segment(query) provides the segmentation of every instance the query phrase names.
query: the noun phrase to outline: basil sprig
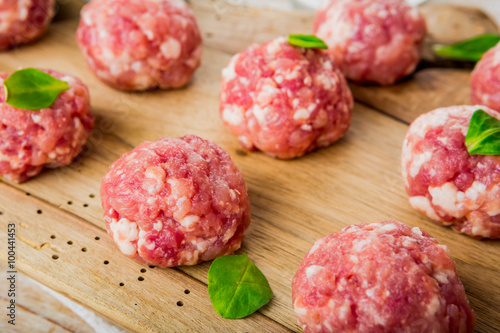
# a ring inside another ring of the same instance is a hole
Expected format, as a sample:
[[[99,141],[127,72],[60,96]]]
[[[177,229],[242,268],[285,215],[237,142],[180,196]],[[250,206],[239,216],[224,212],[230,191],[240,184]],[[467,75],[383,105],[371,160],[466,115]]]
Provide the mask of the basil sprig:
[[[434,46],[434,51],[438,56],[455,60],[468,61],[476,62],[480,60],[483,54],[496,45],[500,40],[500,35],[496,34],[486,34],[453,44],[449,46],[439,45]]]
[[[470,155],[500,155],[500,120],[492,116],[480,109],[475,111],[471,118],[465,141],[467,149]]]
[[[265,276],[248,257],[246,253],[242,255],[231,255],[220,257],[214,260],[208,272],[208,290],[210,299],[215,310],[221,317],[229,319],[243,318],[255,312],[261,307],[269,302],[273,295],[273,293]]]
[[[294,34],[290,34],[289,36],[288,43],[294,46],[305,48],[328,49],[328,47],[325,43],[324,41],[313,35]]]
[[[54,102],[60,93],[70,88],[67,82],[59,80],[48,74],[39,70],[32,68],[26,68],[13,73],[4,81],[4,85],[6,97],[6,103],[14,107],[22,109],[35,110],[50,107]]]

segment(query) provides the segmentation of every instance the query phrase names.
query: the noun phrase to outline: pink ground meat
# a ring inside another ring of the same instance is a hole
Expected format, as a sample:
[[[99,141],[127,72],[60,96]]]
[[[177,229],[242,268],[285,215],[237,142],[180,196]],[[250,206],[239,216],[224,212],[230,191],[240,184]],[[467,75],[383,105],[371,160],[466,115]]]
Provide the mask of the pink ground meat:
[[[202,39],[193,13],[183,0],[102,0],[89,2],[82,10],[80,25],[77,32],[77,40],[89,67],[99,78],[112,87],[125,90],[144,90],[158,88],[166,89],[184,86],[189,82],[194,72],[200,65],[202,49]]]
[[[314,33],[329,46],[328,52],[335,57],[336,62],[347,78],[359,82],[374,82],[384,85],[389,85],[413,72],[420,60],[421,48],[426,32],[425,20],[418,10],[406,4],[404,0],[326,0],[318,11],[314,24]]]
[[[471,100],[473,104],[485,105],[499,112],[500,112],[500,44],[497,45],[484,54],[482,58],[477,64],[471,76]]]
[[[446,246],[438,244],[436,240],[427,233],[417,228],[410,228],[399,222],[387,221],[380,223],[354,225],[348,226],[341,231],[325,237],[315,242],[302,262],[293,279],[292,290],[293,306],[299,322],[305,332],[359,332],[454,333],[472,332],[475,322],[475,316],[469,305],[463,286],[457,275],[455,264],[450,257]]]
[[[91,112],[89,92],[87,86],[76,77],[50,70],[43,70],[47,73],[61,80],[68,82],[70,89],[61,93],[51,107],[38,110],[28,110],[15,108],[5,103],[5,90],[0,88],[0,175],[14,182],[22,182],[40,173],[44,167],[53,168],[70,164],[73,160],[82,150],[93,127],[94,118]],[[8,75],[0,72],[0,87]]]
[[[353,101],[351,92],[342,74],[333,65],[329,56],[317,50],[299,48],[289,45],[284,38],[279,38],[262,45],[253,45],[248,49],[234,56],[229,65],[223,71],[220,98],[220,111],[223,122],[238,138],[242,146],[247,149],[259,149],[272,156],[285,159],[297,157],[317,148],[325,147],[341,138],[350,126]]]
[[[451,226],[456,231],[478,238],[500,238],[500,156],[469,155],[465,145],[465,137],[467,133],[470,119],[476,110],[481,109],[500,119],[500,115],[494,111],[484,106],[454,106],[438,109],[422,115],[413,122],[409,128],[403,145],[402,158],[402,173],[410,203],[413,207],[439,224]]]
[[[104,176],[101,187],[102,204],[105,212],[104,216],[108,232],[125,255],[151,265],[166,267],[182,265],[194,265],[202,261],[211,260],[223,255],[230,254],[237,250],[246,234],[250,221],[250,203],[247,193],[247,187],[240,173],[226,151],[212,143],[192,135],[181,138],[164,138],[154,142],[144,142],[129,153],[125,154],[111,166],[111,170]]]
[[[54,14],[54,10],[55,0],[4,0],[0,2],[0,50],[8,49],[15,46],[33,41],[42,35],[46,30]]]

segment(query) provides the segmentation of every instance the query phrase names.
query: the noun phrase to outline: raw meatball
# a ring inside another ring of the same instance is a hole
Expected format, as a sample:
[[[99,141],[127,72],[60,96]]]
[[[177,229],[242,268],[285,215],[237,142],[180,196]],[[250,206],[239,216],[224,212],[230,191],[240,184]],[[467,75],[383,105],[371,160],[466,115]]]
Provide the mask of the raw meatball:
[[[54,14],[54,10],[55,0],[4,0],[0,2],[0,50],[8,49],[15,46],[33,41],[42,35],[46,30]]]
[[[125,90],[144,90],[158,88],[174,88],[186,85],[199,65],[202,51],[202,39],[193,13],[183,0],[102,0],[89,2],[82,10],[80,25],[77,32],[77,40],[89,67],[99,78],[112,87]]]
[[[76,77],[50,70],[43,71],[58,79],[68,82],[70,89],[63,92],[59,95],[51,107],[38,110],[28,110],[15,108],[5,103],[5,90],[0,88],[0,175],[14,182],[22,182],[40,173],[44,167],[53,168],[70,164],[73,160],[82,150],[93,127],[94,118],[91,112],[89,92],[87,86]],[[4,85],[4,81],[9,75],[0,72],[0,86]]]
[[[402,158],[402,172],[410,202],[413,207],[439,224],[451,226],[455,230],[473,237],[500,238],[500,156],[469,155],[465,145],[465,137],[467,133],[470,119],[476,110],[481,109],[495,117],[500,118],[499,114],[485,106],[454,106],[438,109],[422,115],[413,122],[409,128],[403,145]]]
[[[293,279],[292,288],[293,306],[299,322],[305,332],[402,332],[410,333],[441,332],[459,333],[472,332],[475,322],[475,316],[469,305],[463,286],[457,275],[455,264],[450,257],[446,246],[438,244],[436,240],[427,233],[416,227],[411,229],[400,222],[387,221],[380,223],[351,225],[338,232],[316,241],[302,262]]]
[[[164,138],[154,142],[144,142],[129,153],[125,154],[111,166],[111,170],[104,176],[101,187],[101,194],[108,233],[112,236],[119,248],[125,255],[151,265],[166,267],[182,265],[192,265],[232,253],[239,248],[250,222],[250,204],[245,183],[240,173],[226,152],[215,144],[192,135],[181,138]]]
[[[497,45],[484,54],[482,58],[477,64],[471,76],[471,100],[473,104],[478,104],[485,105],[495,110],[500,112],[500,44]]]
[[[220,98],[220,113],[225,124],[238,138],[242,146],[247,149],[259,149],[272,156],[285,159],[294,158],[320,147],[325,147],[341,138],[350,126],[353,101],[351,92],[342,74],[332,65],[331,58],[317,50],[299,48],[289,45],[284,38],[279,38],[262,45],[254,45],[245,51],[234,56],[227,68],[223,70],[222,84]]]
[[[389,85],[413,72],[420,60],[421,48],[426,32],[425,20],[418,10],[406,4],[404,0],[329,0],[324,2],[317,14],[314,24],[315,34],[329,46],[328,52],[334,56],[337,63],[347,78],[359,82],[374,82],[384,85]]]

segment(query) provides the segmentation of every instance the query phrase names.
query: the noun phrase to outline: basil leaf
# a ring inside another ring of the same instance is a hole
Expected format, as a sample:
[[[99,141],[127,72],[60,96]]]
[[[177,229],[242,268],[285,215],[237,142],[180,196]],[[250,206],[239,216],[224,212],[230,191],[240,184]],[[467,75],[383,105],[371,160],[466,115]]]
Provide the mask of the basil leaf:
[[[6,97],[6,103],[17,108],[32,110],[37,110],[51,106],[62,91],[69,90],[69,86],[67,82],[59,80],[48,74],[39,70],[32,68],[26,68],[13,73],[4,81],[4,85]]]
[[[439,45],[434,45],[434,52],[439,56],[450,59],[475,62],[479,61],[484,53],[497,44],[500,40],[500,35],[496,34],[487,34],[479,36],[464,41],[453,44],[449,46]]]
[[[465,141],[467,149],[470,155],[500,155],[500,120],[479,109],[480,110],[475,111],[471,118]]]
[[[293,34],[289,35],[288,43],[294,46],[305,48],[328,49],[328,46],[322,40],[317,37],[313,35]]]
[[[213,262],[208,273],[208,291],[213,306],[216,312],[223,318],[232,319],[243,318],[255,312],[261,307],[269,302],[273,295],[273,293],[266,278],[263,274],[248,257],[246,253],[242,255],[229,255],[217,258]]]

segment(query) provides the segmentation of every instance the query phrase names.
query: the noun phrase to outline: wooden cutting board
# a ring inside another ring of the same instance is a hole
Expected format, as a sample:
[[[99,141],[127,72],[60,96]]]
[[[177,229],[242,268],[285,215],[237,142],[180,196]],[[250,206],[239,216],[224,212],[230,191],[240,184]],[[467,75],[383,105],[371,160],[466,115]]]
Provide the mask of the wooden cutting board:
[[[241,149],[235,137],[223,126],[218,114],[218,95],[221,69],[228,63],[232,53],[245,47],[241,44],[234,50],[233,41],[259,41],[283,34],[295,27],[295,32],[308,32],[312,14],[247,9],[230,5],[234,2],[200,0],[191,2],[206,38],[203,65],[186,89],[140,93],[126,93],[111,89],[96,79],[87,69],[74,39],[78,19],[71,15],[53,24],[48,34],[36,44],[0,54],[0,70],[10,72],[21,66],[52,68],[79,76],[90,88],[96,123],[85,154],[71,165],[60,169],[45,171],[34,179],[20,185],[0,181],[0,224],[4,231],[9,223],[16,223],[17,269],[34,279],[131,331],[142,332],[176,332],[187,331],[210,332],[267,332],[300,331],[291,306],[291,280],[304,255],[315,240],[351,224],[396,220],[424,229],[449,247],[472,307],[477,315],[476,332],[498,332],[500,320],[500,241],[475,240],[433,223],[410,207],[400,174],[401,145],[409,123],[419,114],[439,106],[468,103],[468,69],[424,68],[411,78],[397,85],[385,88],[357,85],[351,86],[358,102],[353,113],[353,123],[345,138],[332,146],[292,161],[275,160],[259,152],[248,152]],[[187,134],[195,134],[215,142],[228,151],[246,180],[252,205],[252,223],[240,253],[246,252],[267,277],[274,292],[273,300],[257,313],[241,320],[226,320],[219,317],[211,306],[206,286],[209,263],[188,267],[162,269],[145,266],[123,256],[106,234],[99,194],[100,180],[114,160],[143,141]],[[1,232],[0,243],[6,249],[6,232]],[[6,251],[1,250],[0,261],[6,262]],[[244,27],[250,30],[247,35],[239,36]],[[221,11],[217,4],[230,6]]]

